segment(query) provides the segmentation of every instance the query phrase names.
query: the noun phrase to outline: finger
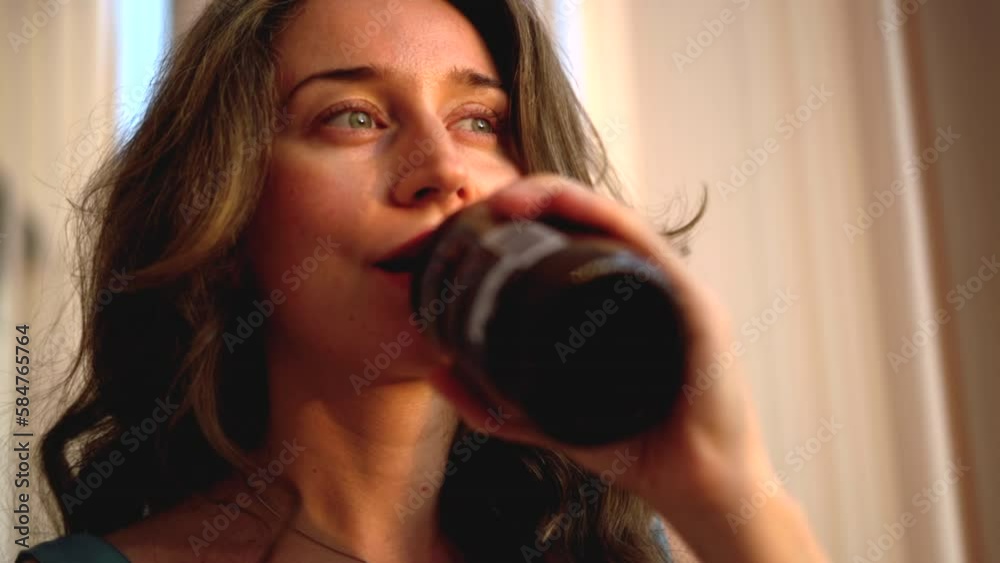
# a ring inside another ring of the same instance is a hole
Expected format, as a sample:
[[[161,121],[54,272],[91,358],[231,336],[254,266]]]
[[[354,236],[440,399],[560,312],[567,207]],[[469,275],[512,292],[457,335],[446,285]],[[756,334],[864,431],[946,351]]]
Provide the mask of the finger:
[[[719,325],[726,316],[720,303],[698,284],[664,237],[649,225],[644,218],[612,200],[566,178],[549,175],[540,175],[523,178],[504,189],[496,191],[486,202],[493,212],[511,219],[521,218],[534,219],[546,222],[556,218],[607,233],[629,245],[650,260],[650,265],[661,269],[674,286],[678,302],[688,321],[691,338],[699,340],[707,335],[728,331]]]
[[[512,219],[525,218],[545,221],[560,220],[606,233],[664,262],[670,270],[683,269],[681,263],[664,238],[652,229],[645,219],[610,199],[584,187],[574,181],[557,176],[546,175],[524,178],[505,189],[497,191],[486,202],[494,213]]]

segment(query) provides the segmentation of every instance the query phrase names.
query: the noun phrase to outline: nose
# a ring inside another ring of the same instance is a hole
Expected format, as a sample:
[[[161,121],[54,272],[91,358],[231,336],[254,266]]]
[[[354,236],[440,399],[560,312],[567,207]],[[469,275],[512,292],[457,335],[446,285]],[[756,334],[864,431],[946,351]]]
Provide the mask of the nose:
[[[414,128],[399,140],[399,155],[394,159],[398,166],[390,175],[390,198],[395,205],[413,207],[429,205],[439,205],[449,212],[465,206],[475,199],[475,188],[471,185],[466,161],[443,124],[438,122]]]

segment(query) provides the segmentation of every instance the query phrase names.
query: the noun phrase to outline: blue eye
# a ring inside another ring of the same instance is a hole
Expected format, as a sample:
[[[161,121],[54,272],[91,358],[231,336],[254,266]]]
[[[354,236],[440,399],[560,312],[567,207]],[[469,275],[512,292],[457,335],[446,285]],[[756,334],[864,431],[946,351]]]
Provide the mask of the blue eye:
[[[375,128],[375,121],[371,114],[365,111],[351,110],[339,112],[324,120],[326,124],[354,129],[368,129]]]
[[[457,122],[460,124],[468,122],[468,126],[464,127],[458,127],[478,133],[485,134],[492,134],[496,132],[492,123],[487,119],[479,117],[470,117]]]

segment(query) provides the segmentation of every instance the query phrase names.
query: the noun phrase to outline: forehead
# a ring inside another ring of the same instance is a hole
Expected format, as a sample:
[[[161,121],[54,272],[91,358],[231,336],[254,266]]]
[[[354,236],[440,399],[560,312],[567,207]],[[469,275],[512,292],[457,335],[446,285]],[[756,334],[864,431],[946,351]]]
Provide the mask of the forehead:
[[[306,0],[297,15],[276,39],[275,46],[278,53],[279,89],[283,95],[302,79],[319,71],[368,65],[388,68],[403,76],[418,80],[442,78],[455,67],[467,67],[488,75],[496,75],[496,70],[486,45],[473,25],[446,0]]]

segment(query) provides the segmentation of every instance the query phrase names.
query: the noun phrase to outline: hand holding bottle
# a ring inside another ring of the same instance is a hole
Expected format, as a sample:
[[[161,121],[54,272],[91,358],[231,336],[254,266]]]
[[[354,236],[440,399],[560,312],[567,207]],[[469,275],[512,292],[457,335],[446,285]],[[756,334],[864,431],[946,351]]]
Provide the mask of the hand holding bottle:
[[[716,298],[694,278],[664,240],[641,216],[613,201],[564,178],[552,176],[528,176],[494,193],[483,202],[494,214],[512,219],[527,218],[575,225],[604,233],[629,245],[650,260],[670,282],[685,328],[687,352],[687,387],[668,418],[643,433],[620,442],[596,446],[573,446],[558,442],[542,432],[512,402],[501,406],[515,415],[495,432],[498,438],[560,450],[597,475],[611,469],[617,476],[615,483],[643,497],[673,524],[705,561],[826,561],[793,500],[781,491],[748,523],[734,532],[726,515],[738,513],[741,502],[774,476],[747,386],[738,361],[724,369],[709,366],[730,347],[732,336],[729,317]],[[452,372],[435,373],[431,383],[453,402],[466,423],[481,429],[485,411],[501,405],[487,404]],[[707,389],[691,384],[699,370],[718,375]],[[628,467],[619,473],[624,459],[629,460]]]

